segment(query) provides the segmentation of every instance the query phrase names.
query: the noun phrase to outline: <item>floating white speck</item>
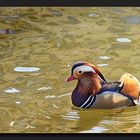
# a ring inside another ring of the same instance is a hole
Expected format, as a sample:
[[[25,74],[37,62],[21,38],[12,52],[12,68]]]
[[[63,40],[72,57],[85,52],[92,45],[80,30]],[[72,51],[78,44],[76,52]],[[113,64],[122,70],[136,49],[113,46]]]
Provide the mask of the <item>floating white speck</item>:
[[[22,103],[19,101],[14,102],[17,104],[18,104]]]
[[[72,65],[68,64],[65,66],[69,67]]]
[[[15,122],[16,121],[13,121],[9,124],[12,128],[13,126]]]
[[[99,15],[94,13],[91,13],[87,16],[90,17],[99,17]]]
[[[97,66],[102,67],[108,66],[110,64],[97,64]]]
[[[14,68],[14,71],[19,72],[35,72],[40,70],[40,68],[36,67],[18,67]]]
[[[112,57],[106,56],[101,56],[98,58],[105,60],[107,60],[111,58]]]
[[[38,90],[43,90],[43,91],[47,90],[51,90],[53,88],[51,87],[42,87],[37,89]]]
[[[9,88],[5,90],[4,91],[4,92],[9,93],[19,93],[21,91],[14,88]]]
[[[116,41],[124,43],[131,42],[131,40],[127,38],[117,38]]]

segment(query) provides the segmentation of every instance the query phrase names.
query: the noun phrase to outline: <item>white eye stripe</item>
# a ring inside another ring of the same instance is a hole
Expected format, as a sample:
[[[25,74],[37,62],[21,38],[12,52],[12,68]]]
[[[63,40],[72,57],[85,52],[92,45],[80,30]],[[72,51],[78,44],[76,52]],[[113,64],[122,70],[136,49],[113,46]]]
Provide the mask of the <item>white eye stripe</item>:
[[[100,80],[105,83],[105,81],[98,75],[99,74],[95,72],[95,71],[92,67],[88,66],[80,66],[76,68],[75,68],[73,72],[73,73],[78,72],[79,74],[82,74],[84,72],[93,72],[97,74]],[[80,73],[79,72],[80,70],[82,72]]]

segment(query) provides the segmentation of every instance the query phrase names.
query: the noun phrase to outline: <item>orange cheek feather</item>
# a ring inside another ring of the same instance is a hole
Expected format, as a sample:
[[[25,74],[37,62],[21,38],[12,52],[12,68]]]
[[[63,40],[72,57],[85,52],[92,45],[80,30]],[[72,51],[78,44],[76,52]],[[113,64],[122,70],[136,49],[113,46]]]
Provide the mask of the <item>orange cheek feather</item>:
[[[126,94],[130,96],[134,99],[138,99],[139,94],[140,90],[140,85],[138,80],[133,76],[128,73],[126,73],[122,75],[120,79],[120,82],[121,80],[124,84],[122,91],[125,95]]]

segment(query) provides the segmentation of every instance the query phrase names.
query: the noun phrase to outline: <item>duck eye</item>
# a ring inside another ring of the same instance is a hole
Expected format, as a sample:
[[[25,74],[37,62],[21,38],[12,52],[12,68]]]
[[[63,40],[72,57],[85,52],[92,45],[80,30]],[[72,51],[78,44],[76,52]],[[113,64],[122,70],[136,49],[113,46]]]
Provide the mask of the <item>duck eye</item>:
[[[82,71],[79,71],[79,73],[82,73]]]

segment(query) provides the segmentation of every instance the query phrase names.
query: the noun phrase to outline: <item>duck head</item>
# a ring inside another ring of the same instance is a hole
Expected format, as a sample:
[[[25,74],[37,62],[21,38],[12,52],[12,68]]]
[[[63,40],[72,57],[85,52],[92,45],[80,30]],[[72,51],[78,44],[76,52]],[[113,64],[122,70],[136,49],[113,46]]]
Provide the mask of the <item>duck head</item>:
[[[73,80],[78,80],[77,86],[76,86],[75,90],[76,90],[82,94],[90,94],[88,93],[95,95],[101,88],[102,84],[106,83],[106,81],[104,77],[101,73],[99,69],[95,66],[94,65],[87,62],[80,62],[75,64],[74,64],[71,70],[71,75],[67,78],[65,82],[69,82]]]

